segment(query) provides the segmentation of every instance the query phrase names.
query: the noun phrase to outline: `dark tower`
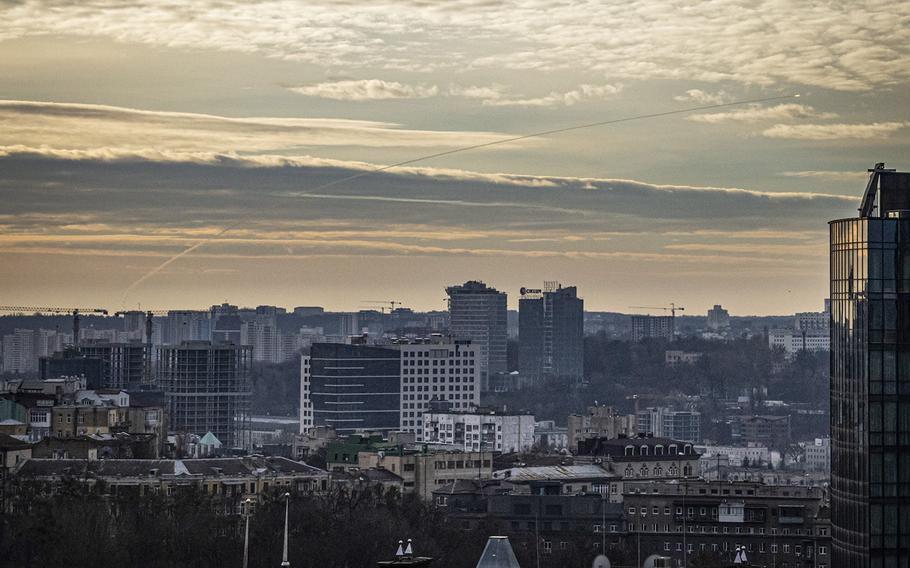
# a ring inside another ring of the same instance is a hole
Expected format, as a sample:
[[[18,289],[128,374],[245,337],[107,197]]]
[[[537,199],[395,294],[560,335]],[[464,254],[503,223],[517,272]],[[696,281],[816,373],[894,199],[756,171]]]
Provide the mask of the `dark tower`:
[[[830,221],[830,273],[831,319],[830,401],[832,452],[831,491],[833,554],[831,565],[861,568],[905,565],[910,555],[910,174],[886,169],[882,163],[872,169],[858,217]]]

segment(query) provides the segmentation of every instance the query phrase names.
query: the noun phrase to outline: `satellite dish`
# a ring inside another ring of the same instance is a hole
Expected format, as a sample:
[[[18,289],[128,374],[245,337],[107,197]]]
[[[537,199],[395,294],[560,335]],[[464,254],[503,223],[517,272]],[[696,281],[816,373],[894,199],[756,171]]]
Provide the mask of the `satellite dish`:
[[[609,559],[605,555],[601,554],[596,557],[593,561],[592,568],[611,568],[611,564]]]

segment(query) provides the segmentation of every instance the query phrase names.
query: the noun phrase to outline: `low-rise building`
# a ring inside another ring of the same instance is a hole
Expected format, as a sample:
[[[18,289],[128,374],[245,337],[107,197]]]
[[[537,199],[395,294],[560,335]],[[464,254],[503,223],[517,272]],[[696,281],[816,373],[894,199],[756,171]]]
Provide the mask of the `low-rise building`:
[[[588,407],[587,412],[581,415],[574,414],[568,416],[567,422],[568,426],[568,443],[571,451],[576,451],[580,441],[592,438],[617,438],[621,436],[634,436],[636,432],[636,419],[634,415],[627,415],[621,414],[613,407],[600,405]]]
[[[771,463],[772,456],[770,450],[765,446],[754,444],[750,444],[745,446],[726,446],[704,445],[696,445],[695,450],[702,454],[702,462],[711,462],[735,467],[746,466],[766,466]]]
[[[385,450],[363,451],[358,454],[358,470],[365,470],[375,468],[386,469],[403,478],[403,490],[407,493],[414,493],[425,499],[431,499],[433,490],[452,481],[460,479],[490,479],[492,475],[492,452],[485,450],[481,452],[469,452],[438,450],[433,450],[418,446],[419,449],[406,449],[402,447]]]
[[[423,423],[422,442],[452,445],[465,451],[478,451],[482,449],[508,453],[530,451],[534,443],[534,428],[535,420],[532,414],[525,412],[516,413],[504,411],[478,409],[474,411],[456,412],[452,411],[423,413]]]
[[[535,422],[534,433],[534,447],[543,452],[552,451],[570,450],[568,428],[557,426],[555,421],[548,420]]]
[[[629,541],[641,551],[642,558],[657,554],[672,557],[674,565],[689,565],[696,556],[719,562],[729,562],[738,547],[745,547],[749,561],[757,565],[829,567],[830,533],[830,520],[822,489],[813,487],[771,486],[753,482],[737,483],[696,480],[652,481],[625,483],[623,504]]]
[[[731,431],[732,441],[738,445],[754,444],[763,445],[773,448],[781,448],[787,446],[790,442],[790,415],[749,415],[747,416],[734,416],[731,425]]]
[[[583,458],[599,463],[606,469],[619,475],[625,480],[643,478],[673,479],[694,477],[698,474],[700,454],[694,451],[693,445],[683,441],[643,436],[632,438],[620,438],[616,439],[596,438],[580,441],[577,461]]]
[[[639,435],[652,435],[656,437],[669,438],[694,443],[701,443],[700,429],[701,417],[699,412],[691,410],[675,410],[665,407],[648,407],[637,412],[636,428]]]
[[[680,350],[667,350],[665,353],[665,365],[670,366],[691,365],[697,363],[702,358],[703,354],[700,352],[688,352]]]

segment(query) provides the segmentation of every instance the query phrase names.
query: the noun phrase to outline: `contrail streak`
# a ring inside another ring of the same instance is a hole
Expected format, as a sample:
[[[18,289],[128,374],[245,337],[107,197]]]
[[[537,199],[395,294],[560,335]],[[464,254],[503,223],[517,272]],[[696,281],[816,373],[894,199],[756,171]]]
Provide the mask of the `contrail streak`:
[[[543,136],[633,121],[663,117],[748,104],[756,104],[801,97],[798,93],[771,97],[735,101],[639,115],[564,127],[514,136],[425,155],[398,162],[348,176],[318,186],[308,191],[315,192],[374,174],[436,158]],[[228,232],[242,225],[240,222],[228,226],[216,233],[197,242],[158,265],[135,281],[125,290],[121,300],[121,306],[125,306],[128,295],[137,287],[179,259],[190,254],[211,241],[216,240]]]

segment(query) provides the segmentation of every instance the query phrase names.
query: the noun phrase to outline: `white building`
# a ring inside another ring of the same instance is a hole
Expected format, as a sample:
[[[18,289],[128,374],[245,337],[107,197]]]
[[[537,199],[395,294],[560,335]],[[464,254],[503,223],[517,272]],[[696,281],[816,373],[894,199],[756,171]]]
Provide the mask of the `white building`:
[[[805,462],[808,470],[821,472],[830,472],[830,467],[831,455],[830,438],[816,438],[813,443],[807,443],[805,446]]]
[[[772,456],[770,451],[767,447],[758,445],[738,446],[726,446],[696,445],[695,450],[703,455],[701,461],[706,467],[717,464],[735,467],[741,467],[747,464],[751,466],[766,465],[771,463]]]
[[[782,348],[790,358],[800,351],[830,351],[830,336],[827,332],[823,333],[811,331],[804,331],[789,329],[777,329],[769,331],[769,346],[773,348],[778,347]]]
[[[431,412],[423,414],[423,424],[422,441],[428,443],[451,444],[465,451],[489,450],[507,453],[521,453],[530,451],[534,443],[534,433],[535,421],[533,415],[524,413],[517,414],[493,411],[485,412]]]

